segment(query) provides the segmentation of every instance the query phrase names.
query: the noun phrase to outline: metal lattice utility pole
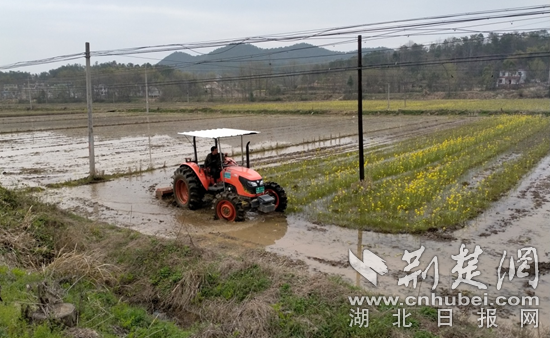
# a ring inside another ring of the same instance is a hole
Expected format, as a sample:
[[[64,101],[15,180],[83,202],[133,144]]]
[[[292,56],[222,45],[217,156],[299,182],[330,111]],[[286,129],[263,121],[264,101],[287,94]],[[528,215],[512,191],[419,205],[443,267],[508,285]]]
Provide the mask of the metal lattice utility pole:
[[[91,77],[90,54],[90,47],[88,41],[85,44],[86,71],[86,90],[87,100],[88,122],[89,150],[89,167],[90,177],[96,176],[95,165],[94,140],[93,128],[92,107],[92,98]]]

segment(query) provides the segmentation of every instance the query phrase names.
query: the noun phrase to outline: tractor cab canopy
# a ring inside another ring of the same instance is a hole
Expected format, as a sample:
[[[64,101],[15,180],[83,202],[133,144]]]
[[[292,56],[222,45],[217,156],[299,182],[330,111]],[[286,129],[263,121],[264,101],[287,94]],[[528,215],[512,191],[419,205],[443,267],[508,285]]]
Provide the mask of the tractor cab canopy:
[[[189,136],[206,138],[217,139],[227,137],[239,136],[255,134],[259,134],[259,132],[255,131],[242,130],[238,129],[224,128],[218,128],[216,129],[200,130],[196,131],[182,132],[177,134]]]
[[[219,149],[220,155],[221,157],[222,151],[218,141],[222,138],[240,136],[241,138],[241,152],[242,162],[244,166],[243,136],[246,135],[259,134],[259,131],[253,131],[237,129],[227,128],[219,128],[215,129],[199,130],[195,131],[183,132],[177,133],[181,135],[193,137],[193,143],[195,159],[195,162],[197,162],[197,156],[196,137],[207,138],[214,139]],[[248,161],[248,155],[247,157],[247,163]]]

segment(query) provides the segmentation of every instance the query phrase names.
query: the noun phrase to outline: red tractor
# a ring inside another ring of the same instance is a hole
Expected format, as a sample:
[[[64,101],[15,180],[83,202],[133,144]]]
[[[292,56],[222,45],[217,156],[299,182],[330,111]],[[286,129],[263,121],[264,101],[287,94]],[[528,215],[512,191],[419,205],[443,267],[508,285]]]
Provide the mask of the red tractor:
[[[244,166],[243,135],[257,134],[259,132],[225,128],[186,132],[178,134],[193,137],[194,159],[187,158],[174,173],[173,182],[173,191],[177,205],[194,210],[204,206],[209,197],[213,197],[212,203],[215,210],[215,218],[230,221],[243,221],[247,210],[258,211],[266,213],[275,211],[283,213],[287,206],[287,197],[283,188],[274,182],[264,182],[260,174],[249,168],[249,141],[246,146],[246,166]],[[218,150],[222,167],[219,177],[213,177],[209,169],[198,161],[197,154],[196,137],[200,137],[213,139]],[[241,136],[241,153],[242,165],[238,165],[236,161],[221,152],[220,138]]]

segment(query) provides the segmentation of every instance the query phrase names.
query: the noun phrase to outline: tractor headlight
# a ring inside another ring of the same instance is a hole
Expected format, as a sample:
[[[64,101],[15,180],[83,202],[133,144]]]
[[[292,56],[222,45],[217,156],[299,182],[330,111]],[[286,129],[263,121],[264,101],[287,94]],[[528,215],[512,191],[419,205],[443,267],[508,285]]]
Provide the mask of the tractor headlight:
[[[243,187],[248,193],[253,194],[258,194],[258,189],[259,187],[263,187],[263,180],[249,180],[239,176],[239,180],[243,186]]]

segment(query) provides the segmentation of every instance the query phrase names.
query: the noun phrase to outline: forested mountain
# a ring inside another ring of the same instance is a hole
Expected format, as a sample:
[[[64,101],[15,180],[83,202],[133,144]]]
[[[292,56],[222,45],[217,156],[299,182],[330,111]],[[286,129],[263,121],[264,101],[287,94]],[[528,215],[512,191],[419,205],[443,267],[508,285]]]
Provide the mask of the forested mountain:
[[[304,43],[297,44],[292,46],[267,49],[263,49],[249,44],[240,43],[242,44],[232,44],[215,50],[207,54],[194,56],[183,52],[174,52],[159,62],[157,65],[170,66],[186,72],[199,73],[213,73],[217,74],[230,73],[238,73],[240,69],[251,63],[260,64],[264,65],[266,69],[276,70],[282,66],[293,64],[317,64],[326,63],[341,59],[349,59],[356,53],[347,53],[331,51],[327,49]]]
[[[149,94],[154,99],[169,101],[241,100],[291,100],[346,99],[356,98],[357,68],[357,54],[336,52],[306,44],[300,44],[285,48],[263,49],[245,43],[223,47],[205,55],[195,56],[179,52],[174,53],[156,65],[121,64],[113,61],[92,66],[93,101],[129,101],[143,98],[145,94],[145,72],[148,76]],[[489,92],[498,89],[523,91],[532,97],[548,96],[548,85],[550,70],[550,34],[546,31],[500,34],[476,34],[459,38],[453,37],[427,46],[411,42],[396,49],[363,50],[363,95],[391,92],[403,95],[428,95],[437,92],[449,97],[462,92]],[[1,101],[52,102],[85,101],[85,68],[77,64],[64,66],[39,74],[31,74],[23,72],[0,72]]]

